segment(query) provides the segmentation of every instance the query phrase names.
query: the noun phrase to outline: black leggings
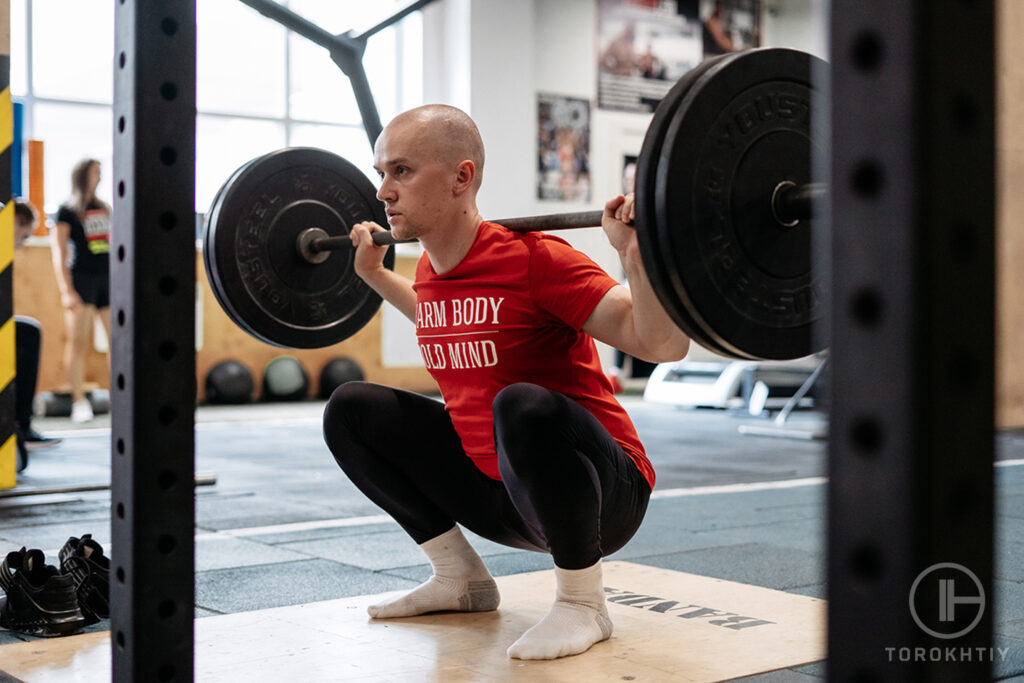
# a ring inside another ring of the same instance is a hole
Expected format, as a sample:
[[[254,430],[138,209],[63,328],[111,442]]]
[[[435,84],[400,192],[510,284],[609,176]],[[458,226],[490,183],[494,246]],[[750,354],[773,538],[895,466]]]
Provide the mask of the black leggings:
[[[466,455],[443,403],[417,394],[363,382],[351,382],[336,389],[325,410],[324,437],[338,464],[363,493],[388,513],[420,544],[445,532],[457,523],[488,539],[512,547],[551,553],[557,567],[574,570],[587,567],[624,546],[637,530],[646,510],[651,490],[642,474],[598,420],[580,405],[561,394],[532,384],[514,384],[500,391],[493,402],[495,440],[502,482],[483,475]]]

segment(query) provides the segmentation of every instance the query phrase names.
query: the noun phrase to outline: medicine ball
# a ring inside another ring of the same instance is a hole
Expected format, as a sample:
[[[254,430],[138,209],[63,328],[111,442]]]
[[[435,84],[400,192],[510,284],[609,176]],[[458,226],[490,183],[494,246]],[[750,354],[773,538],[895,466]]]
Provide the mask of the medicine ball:
[[[70,417],[72,408],[72,400],[70,392],[39,392],[33,399],[33,414],[38,417]],[[109,391],[105,389],[95,389],[85,393],[85,397],[89,402],[95,415],[110,413],[110,398]]]
[[[104,389],[96,389],[87,393],[86,397],[90,403],[93,411],[95,415],[106,414],[110,412],[110,395],[108,390]]]
[[[36,417],[70,417],[72,406],[71,394],[66,392],[38,392],[33,400],[33,412]]]
[[[328,399],[336,388],[347,382],[364,380],[364,373],[356,361],[347,357],[336,357],[327,361],[321,371],[319,381],[319,398]]]
[[[226,360],[218,363],[208,372],[205,381],[206,402],[210,404],[242,404],[251,402],[254,390],[254,379],[248,368],[236,360]]]
[[[263,401],[295,401],[302,400],[308,397],[310,382],[308,374],[298,359],[293,356],[279,356],[268,363],[264,371],[263,382]]]

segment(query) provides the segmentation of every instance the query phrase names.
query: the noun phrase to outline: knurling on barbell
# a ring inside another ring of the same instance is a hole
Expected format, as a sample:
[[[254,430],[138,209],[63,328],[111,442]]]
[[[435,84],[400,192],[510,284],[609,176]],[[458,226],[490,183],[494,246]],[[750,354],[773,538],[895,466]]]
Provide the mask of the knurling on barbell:
[[[814,208],[826,190],[811,180],[811,110],[821,93],[811,82],[811,72],[824,73],[820,59],[789,49],[758,49],[708,59],[678,81],[655,111],[638,159],[635,224],[645,271],[655,293],[674,322],[698,343],[729,358],[786,359],[810,355],[828,346],[823,324],[828,292],[811,247]],[[339,343],[361,329],[380,307],[380,298],[355,274],[349,233],[353,225],[364,220],[387,225],[382,205],[370,180],[351,163],[324,150],[290,147],[253,159],[233,174],[217,194],[207,217],[203,256],[213,293],[230,318],[255,338],[279,346],[308,349]],[[601,210],[492,221],[518,231],[600,226]],[[395,244],[389,231],[373,232],[375,244]],[[394,249],[388,249],[384,266],[394,268]]]

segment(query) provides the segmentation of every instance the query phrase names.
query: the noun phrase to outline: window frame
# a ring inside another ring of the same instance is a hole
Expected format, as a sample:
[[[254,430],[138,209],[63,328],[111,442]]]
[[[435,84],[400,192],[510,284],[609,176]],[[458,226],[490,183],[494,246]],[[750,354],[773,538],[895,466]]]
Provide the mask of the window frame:
[[[43,139],[38,135],[36,119],[36,106],[40,104],[75,105],[105,110],[110,113],[111,127],[113,127],[113,104],[75,99],[35,95],[34,72],[35,67],[33,34],[36,18],[34,14],[34,0],[12,0],[12,3],[23,3],[25,22],[23,29],[25,55],[12,55],[12,59],[23,59],[25,66],[25,92],[14,95],[15,100],[24,105],[23,135],[26,139]],[[284,124],[286,146],[291,146],[294,136],[295,127],[320,126],[360,132],[365,138],[365,128],[361,121],[357,124],[297,117],[292,116],[291,93],[293,62],[290,36],[292,32],[286,30],[283,51],[285,66],[283,83],[285,108],[283,117],[259,114],[245,114],[213,109],[197,109],[197,115],[236,120],[263,121]],[[410,61],[405,53],[409,24],[406,18],[385,29],[394,31],[394,74],[392,94],[396,111],[402,111],[423,102],[407,102],[410,91],[407,84]],[[61,199],[47,191],[44,212],[52,213]],[[422,99],[423,71],[420,62],[418,79],[420,86],[412,91],[418,91]],[[418,44],[423,45],[422,20],[419,25]],[[350,87],[348,77],[338,82],[340,87]],[[196,206],[197,213],[204,213],[208,207]],[[372,167],[364,170],[373,179]],[[330,56],[324,50],[323,59],[330,61]],[[52,168],[47,176],[55,177]],[[27,158],[24,168],[27,180]],[[197,188],[197,196],[205,194]],[[288,6],[289,2],[283,0],[282,4]],[[111,45],[111,63],[113,58]]]

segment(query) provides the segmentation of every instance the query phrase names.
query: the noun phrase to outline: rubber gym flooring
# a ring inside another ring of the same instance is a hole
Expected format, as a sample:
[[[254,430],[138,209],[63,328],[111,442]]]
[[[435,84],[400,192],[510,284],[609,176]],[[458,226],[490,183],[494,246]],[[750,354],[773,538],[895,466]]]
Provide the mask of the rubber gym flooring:
[[[216,475],[216,485],[197,487],[196,574],[196,614],[199,618],[369,595],[414,586],[431,573],[423,557],[402,531],[356,490],[335,465],[320,436],[321,402],[198,409],[196,435],[197,475]],[[709,577],[824,599],[824,544],[825,444],[818,442],[739,435],[739,425],[768,423],[741,413],[706,410],[693,411],[646,403],[636,396],[623,397],[658,473],[658,486],[638,536],[609,560]],[[1024,432],[998,433],[995,646],[1001,649],[994,666],[997,679],[1024,680]],[[67,536],[90,533],[109,550],[109,491],[0,497],[0,553],[26,546],[44,549],[51,563]],[[109,416],[101,416],[83,429],[61,419],[36,420],[34,426],[45,434],[65,439],[54,449],[34,452],[16,490],[109,483]],[[495,576],[519,575],[552,568],[548,556],[505,548],[467,533]],[[825,676],[820,662],[741,679],[761,682],[818,680]],[[789,420],[794,426],[820,424],[822,416],[802,411]],[[0,631],[0,647],[34,638]],[[108,620],[88,630],[105,631]]]

